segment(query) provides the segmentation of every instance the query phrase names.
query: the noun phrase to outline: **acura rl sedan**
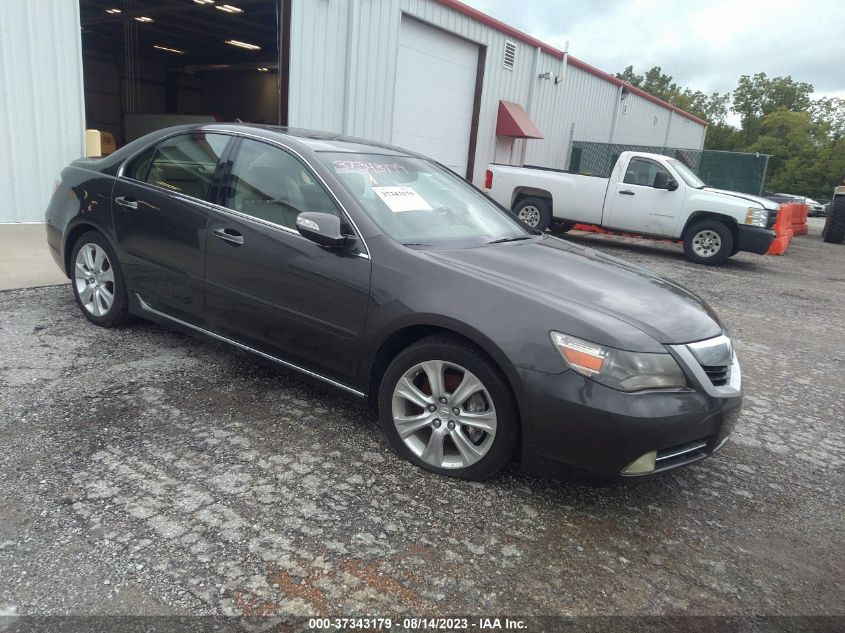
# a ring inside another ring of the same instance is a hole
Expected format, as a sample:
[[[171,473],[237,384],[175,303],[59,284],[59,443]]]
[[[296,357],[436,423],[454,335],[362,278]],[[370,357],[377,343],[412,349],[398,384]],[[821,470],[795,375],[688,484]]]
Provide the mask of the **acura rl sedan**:
[[[452,171],[420,155],[384,145],[325,134],[233,124],[173,127],[150,134],[103,158],[76,160],[64,170],[46,213],[47,237],[54,259],[70,279],[81,313],[95,325],[113,328],[133,315],[216,339],[259,356],[376,408],[389,442],[402,457],[432,472],[471,479],[486,478],[515,458],[528,470],[546,472],[565,466],[609,475],[642,476],[707,458],[727,440],[741,404],[740,367],[725,327],[707,303],[676,283],[614,257],[529,229]]]

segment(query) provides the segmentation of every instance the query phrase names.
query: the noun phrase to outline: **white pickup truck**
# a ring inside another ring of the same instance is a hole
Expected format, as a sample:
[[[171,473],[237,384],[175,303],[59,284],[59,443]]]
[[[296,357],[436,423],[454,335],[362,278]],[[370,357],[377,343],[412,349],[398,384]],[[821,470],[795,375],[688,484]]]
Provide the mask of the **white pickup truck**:
[[[687,258],[697,263],[716,265],[740,251],[765,254],[776,234],[772,230],[779,207],[777,203],[755,196],[708,187],[684,164],[676,159],[662,155],[627,151],[622,153],[608,178],[576,174],[559,170],[491,164],[486,174],[485,187],[492,198],[515,213],[523,222],[539,230],[567,231],[577,223],[595,225],[609,230],[660,238],[682,240]]]

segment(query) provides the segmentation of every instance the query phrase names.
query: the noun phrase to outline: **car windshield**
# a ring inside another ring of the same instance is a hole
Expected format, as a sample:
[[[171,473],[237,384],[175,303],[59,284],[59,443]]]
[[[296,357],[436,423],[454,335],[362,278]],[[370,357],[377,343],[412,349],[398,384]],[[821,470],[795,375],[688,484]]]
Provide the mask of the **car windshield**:
[[[424,159],[389,155],[346,153],[324,153],[323,157],[371,219],[389,236],[408,246],[470,247],[486,243],[529,238],[533,234],[503,210],[456,175]]]
[[[694,188],[701,188],[707,185],[688,167],[676,159],[669,159],[668,162],[678,173],[687,185]]]

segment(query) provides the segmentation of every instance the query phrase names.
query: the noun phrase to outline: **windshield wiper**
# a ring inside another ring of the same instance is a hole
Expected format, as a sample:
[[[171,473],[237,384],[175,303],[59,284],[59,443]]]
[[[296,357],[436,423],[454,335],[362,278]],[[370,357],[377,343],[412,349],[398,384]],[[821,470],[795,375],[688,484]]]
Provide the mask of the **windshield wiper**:
[[[534,236],[524,235],[510,237],[494,240],[487,243],[489,244],[494,244],[529,239]]]

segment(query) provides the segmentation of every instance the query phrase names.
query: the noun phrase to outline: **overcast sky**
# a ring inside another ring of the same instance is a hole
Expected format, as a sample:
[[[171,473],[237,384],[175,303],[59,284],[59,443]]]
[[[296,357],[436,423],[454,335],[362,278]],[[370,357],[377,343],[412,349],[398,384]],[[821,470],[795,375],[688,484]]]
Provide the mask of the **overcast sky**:
[[[845,97],[845,2],[841,0],[750,0],[682,2],[635,0],[463,0],[468,4],[561,50],[569,40],[572,55],[613,75],[632,63],[638,75],[657,64],[680,85],[708,93],[732,91],[741,75],[763,72],[770,76],[791,75],[794,80],[812,83],[818,95]]]

